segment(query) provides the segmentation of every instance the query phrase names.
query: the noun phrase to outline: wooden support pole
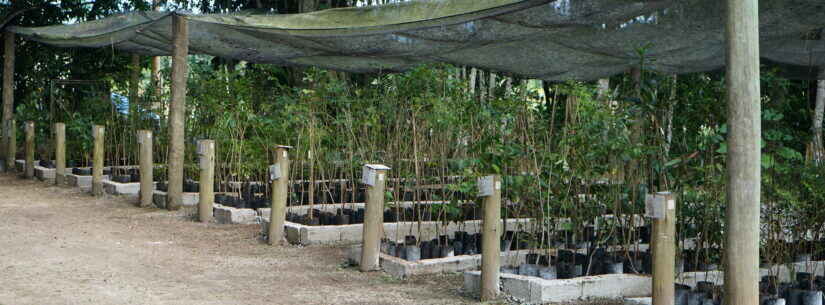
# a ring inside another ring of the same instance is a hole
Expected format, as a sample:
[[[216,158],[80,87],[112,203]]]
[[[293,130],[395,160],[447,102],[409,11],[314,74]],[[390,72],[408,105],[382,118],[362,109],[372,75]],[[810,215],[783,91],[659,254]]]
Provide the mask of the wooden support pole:
[[[55,137],[55,159],[56,163],[55,182],[56,185],[61,186],[66,184],[66,175],[65,177],[66,169],[66,156],[65,127],[66,127],[64,123],[55,123],[54,127]]]
[[[168,187],[166,207],[170,210],[179,210],[182,204],[183,184],[183,171],[185,151],[185,146],[184,142],[186,98],[188,66],[187,60],[188,50],[188,26],[185,17],[176,14],[172,17],[173,25],[173,54],[171,100],[170,108],[168,133],[169,137],[168,172]]]
[[[383,165],[373,164],[368,164],[364,166],[364,176],[362,180],[367,186],[367,200],[363,228],[363,241],[360,265],[361,272],[380,270],[379,256],[381,236],[383,233],[383,218],[386,177],[386,173],[390,168]]]
[[[14,116],[13,114],[14,102],[14,80],[15,58],[15,34],[6,30],[4,33],[4,59],[3,82],[3,125],[5,138],[3,142],[5,147],[4,151],[6,162],[6,171],[11,172],[15,170],[16,148]]]
[[[153,156],[153,139],[152,132],[148,130],[139,130],[137,136],[138,136],[139,150],[139,166],[140,180],[139,203],[139,207],[148,207],[152,205],[154,187],[153,180],[153,169],[154,165]]]
[[[653,204],[659,205],[658,209],[664,211],[663,216],[665,217],[652,219],[652,251],[653,293],[652,295],[653,305],[675,305],[675,274],[676,220],[675,197],[669,192],[660,192],[654,195]]]
[[[727,67],[726,71],[728,114],[727,204],[726,215],[726,236],[724,260],[725,304],[759,304],[759,261],[761,186],[761,153],[760,149],[761,129],[760,64],[758,0],[728,0],[727,5]]]
[[[92,186],[91,193],[95,196],[101,196],[103,193],[103,189],[102,180],[104,164],[104,144],[105,130],[104,126],[94,125],[92,129],[92,133],[94,141],[93,156],[92,181]]]
[[[286,215],[286,210],[288,194],[289,176],[289,159],[288,150],[292,147],[280,145],[276,148],[275,155],[275,160],[276,166],[270,167],[271,191],[271,205],[270,224],[268,230],[268,241],[270,245],[278,245],[284,239],[284,226]]]
[[[497,174],[480,179],[479,184],[480,195],[484,197],[483,203],[482,252],[482,267],[480,295],[483,302],[496,299],[499,293],[500,273],[500,239],[501,233],[499,227],[501,220],[501,177]]]
[[[34,163],[35,147],[34,143],[35,139],[35,123],[32,121],[25,121],[25,158],[24,177],[28,179],[34,179]]]
[[[7,156],[6,161],[6,168],[7,172],[16,172],[16,163],[15,165],[17,149],[16,134],[16,128],[17,128],[15,119],[11,119],[7,120],[6,133]]]
[[[199,221],[206,223],[211,221],[213,217],[214,191],[214,180],[215,142],[212,140],[200,140],[198,143],[198,153],[200,157],[199,203],[198,208]]]

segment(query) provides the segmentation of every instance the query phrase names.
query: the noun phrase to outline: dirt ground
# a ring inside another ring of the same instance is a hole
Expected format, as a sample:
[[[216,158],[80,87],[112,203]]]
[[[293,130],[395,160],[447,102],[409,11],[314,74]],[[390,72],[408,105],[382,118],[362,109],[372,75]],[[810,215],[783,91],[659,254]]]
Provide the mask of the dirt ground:
[[[0,177],[0,305],[38,304],[267,304],[465,304],[474,302],[460,294],[461,278],[457,275],[442,275],[396,280],[379,273],[364,274],[344,265],[344,249],[339,247],[298,247],[272,248],[258,240],[260,226],[201,224],[190,220],[186,211],[173,213],[157,209],[143,209],[132,206],[135,199],[116,197],[96,199],[75,188],[49,186],[43,182],[23,180],[3,173]]]
[[[50,186],[43,182],[21,179],[9,174],[0,174],[0,305],[103,304],[269,304],[473,304],[478,303],[460,291],[462,280],[458,274],[423,276],[405,280],[393,279],[379,272],[364,274],[344,264],[344,248],[325,246],[272,248],[259,241],[260,226],[255,225],[234,225],[202,224],[192,221],[191,211],[168,212],[164,210],[138,208],[133,205],[135,198],[113,197],[95,198],[75,188]],[[588,304],[618,304],[613,302],[594,302]]]

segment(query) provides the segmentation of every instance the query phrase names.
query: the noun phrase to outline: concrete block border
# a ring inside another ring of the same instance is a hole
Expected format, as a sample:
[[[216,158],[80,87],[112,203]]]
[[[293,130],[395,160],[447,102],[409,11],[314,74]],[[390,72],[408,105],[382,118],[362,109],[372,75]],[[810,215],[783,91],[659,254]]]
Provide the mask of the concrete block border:
[[[414,275],[461,272],[478,269],[481,265],[481,255],[463,255],[450,257],[431,259],[426,259],[415,262],[409,261],[383,253],[380,253],[379,259],[382,270],[386,273],[397,278],[405,278]],[[520,250],[516,251],[501,252],[501,261],[509,264],[520,263],[526,261],[526,255],[532,252],[529,250]],[[362,247],[359,245],[350,247],[347,253],[347,258],[349,263],[356,265],[360,263]]]
[[[92,180],[92,176],[83,176],[67,173],[66,176],[68,185],[74,187],[78,187],[82,189],[91,189]],[[109,179],[109,175],[103,175],[101,179],[105,180]]]
[[[166,200],[167,192],[158,190],[154,190],[153,195],[153,202],[155,206],[162,209],[166,207]],[[185,206],[197,206],[199,202],[199,193],[182,193],[182,204]],[[137,184],[137,191],[135,194],[139,194],[139,183],[135,183]]]
[[[652,280],[650,276],[631,274],[614,274],[580,277],[572,279],[546,280],[536,277],[507,274],[501,274],[501,284],[502,292],[510,295],[528,304],[537,304],[551,302],[566,302],[594,298],[609,298],[613,299],[642,297],[650,295],[652,290]],[[466,271],[464,275],[464,291],[478,292],[480,284],[481,271]]]
[[[128,183],[120,183],[106,179],[102,181],[104,190],[107,194],[116,195],[138,195],[140,191],[140,182]],[[152,186],[156,185],[156,181]]]

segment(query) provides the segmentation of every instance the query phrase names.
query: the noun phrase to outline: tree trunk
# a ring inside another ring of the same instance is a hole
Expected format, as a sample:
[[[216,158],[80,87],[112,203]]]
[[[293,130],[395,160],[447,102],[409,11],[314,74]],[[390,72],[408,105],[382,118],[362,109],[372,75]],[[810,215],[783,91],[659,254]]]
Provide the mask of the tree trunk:
[[[813,136],[812,146],[814,162],[819,163],[822,159],[825,152],[825,148],[823,148],[822,123],[823,123],[823,111],[825,111],[825,80],[817,80],[817,86],[816,103],[813,115],[813,122],[812,126]]]

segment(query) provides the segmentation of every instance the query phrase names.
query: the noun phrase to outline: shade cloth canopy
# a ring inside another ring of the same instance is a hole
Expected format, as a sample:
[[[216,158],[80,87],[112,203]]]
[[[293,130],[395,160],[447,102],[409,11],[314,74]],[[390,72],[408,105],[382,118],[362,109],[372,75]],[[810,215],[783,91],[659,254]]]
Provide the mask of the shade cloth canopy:
[[[400,72],[422,63],[441,62],[472,66],[544,80],[590,80],[618,74],[643,63],[644,69],[677,74],[716,70],[725,65],[725,0],[429,0],[370,7],[334,9],[304,14],[277,15],[227,14],[196,15],[178,12],[134,12],[77,24],[28,28],[15,26],[9,30],[29,39],[60,47],[112,47],[124,51],[147,55],[171,55],[172,14],[182,14],[189,22],[190,53],[285,66],[312,66],[352,72]],[[795,77],[816,78],[818,67],[825,67],[825,43],[817,29],[825,27],[825,0],[768,0],[760,2],[761,57],[792,71]]]

